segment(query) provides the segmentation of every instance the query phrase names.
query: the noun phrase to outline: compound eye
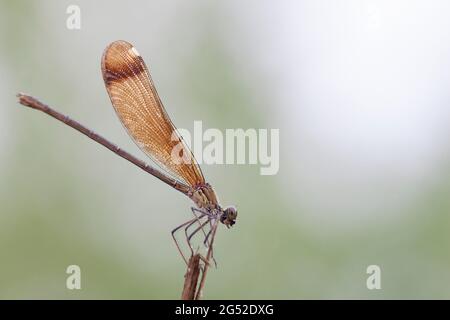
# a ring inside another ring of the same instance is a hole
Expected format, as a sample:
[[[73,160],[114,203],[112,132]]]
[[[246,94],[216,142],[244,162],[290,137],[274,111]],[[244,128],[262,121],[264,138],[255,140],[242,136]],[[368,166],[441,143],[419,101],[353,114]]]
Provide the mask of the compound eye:
[[[237,216],[237,209],[234,207],[230,207],[226,208],[226,213],[229,219],[235,219]]]

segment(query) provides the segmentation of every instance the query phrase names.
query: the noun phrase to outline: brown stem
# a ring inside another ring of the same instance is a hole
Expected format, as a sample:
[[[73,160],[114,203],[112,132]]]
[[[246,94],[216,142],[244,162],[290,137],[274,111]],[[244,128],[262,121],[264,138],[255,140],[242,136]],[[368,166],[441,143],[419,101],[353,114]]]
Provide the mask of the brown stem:
[[[196,254],[190,257],[185,277],[185,280],[183,290],[181,297],[182,300],[194,300],[196,295],[198,279],[200,274],[200,261],[201,257],[200,254]]]

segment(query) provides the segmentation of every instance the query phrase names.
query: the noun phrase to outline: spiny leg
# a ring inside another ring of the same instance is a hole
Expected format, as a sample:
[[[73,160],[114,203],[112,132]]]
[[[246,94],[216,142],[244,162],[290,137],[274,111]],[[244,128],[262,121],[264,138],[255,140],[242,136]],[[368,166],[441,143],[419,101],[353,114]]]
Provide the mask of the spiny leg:
[[[211,258],[213,261],[216,268],[217,268],[217,262],[214,256],[211,241],[207,241],[207,234],[205,233],[204,232],[204,236],[205,238],[204,243],[205,247],[211,250]],[[205,222],[205,224],[210,222],[212,220],[209,220]],[[190,235],[193,236],[193,235],[194,234]],[[210,232],[207,233],[209,234]]]
[[[208,222],[210,222],[211,227],[209,231],[206,235],[203,243],[204,243],[205,246],[208,247],[211,252],[211,257],[214,263],[216,268],[217,268],[217,263],[214,257],[213,252],[213,246],[212,248],[213,239],[212,239],[209,241],[208,241],[213,231],[217,226],[218,222],[218,220],[214,219],[209,219]]]
[[[204,244],[206,248],[209,248],[210,244],[209,237],[210,236],[213,225],[213,220],[209,214],[208,216],[208,220],[206,221],[194,230],[188,237],[188,243],[192,242],[191,241],[191,238],[201,230],[203,231],[204,237]],[[211,229],[208,233],[208,234],[205,233],[204,228],[204,227],[209,223],[211,227]],[[217,267],[217,263],[212,253],[211,256],[211,257],[216,267]],[[195,208],[192,208],[192,210],[196,210],[200,212],[203,212]],[[213,251],[212,249],[211,247],[211,251]],[[187,229],[186,227],[185,231]]]
[[[212,220],[216,219],[215,218],[214,215],[207,211],[202,210],[194,207],[190,207],[195,217],[197,215],[193,212],[195,211],[199,212],[208,216],[209,218],[210,226],[212,229]],[[201,229],[205,238],[207,237],[207,235],[204,230],[203,228],[205,225],[204,223],[203,226]],[[209,243],[204,243],[207,248],[209,245]],[[192,233],[191,236],[190,235],[189,240],[193,235]],[[198,232],[197,230],[193,232],[195,233]]]
[[[194,216],[197,216],[195,212],[199,212],[202,215],[207,215],[209,219],[207,220],[211,220],[212,216],[213,218],[212,214],[207,211],[203,210],[193,207],[191,207],[191,210]],[[202,230],[204,237],[206,237],[206,233],[203,227],[206,225],[201,223],[200,219],[198,220],[201,231]],[[188,237],[187,241],[190,243],[190,239],[192,238],[193,234],[190,234],[192,235]],[[197,229],[192,233],[195,233],[199,230]]]
[[[208,239],[210,236],[214,228],[217,227],[218,223],[218,221],[216,217],[212,218],[209,215],[210,219],[208,220],[210,224],[210,232],[209,230],[208,234],[204,234],[205,238],[204,241],[204,245],[209,248],[211,245],[212,246],[213,240],[212,238],[210,241]],[[211,246],[210,250],[211,250],[211,257],[214,263],[216,268],[217,268],[217,262],[215,258],[214,259],[213,249]]]
[[[213,229],[211,228],[205,237],[204,241],[203,242],[205,245],[205,247],[208,243],[209,245],[208,239],[211,234]]]
[[[203,228],[205,225],[209,223],[209,219],[206,221],[194,230],[188,237],[188,241],[190,241],[193,236],[199,231],[202,230],[205,237],[206,237],[206,234]]]
[[[196,208],[192,207],[191,209],[195,218],[188,221],[180,225],[174,229],[173,229],[171,233],[173,239],[180,254],[187,265],[188,265],[188,262],[183,253],[176,238],[175,237],[175,233],[181,228],[189,224],[188,228],[189,227],[194,223],[198,221],[200,225],[201,224],[200,219],[201,219],[206,215],[210,216],[209,215],[208,213]],[[196,215],[194,211],[196,211],[201,212],[199,216]],[[188,243],[188,244],[191,250],[191,255],[193,252],[192,248],[189,242]]]
[[[195,217],[192,222],[187,225],[184,229],[185,234],[187,242],[188,245],[191,251],[191,255],[195,254],[194,253],[190,240],[190,239],[188,236],[188,229],[194,224],[198,221],[200,224],[201,226],[201,220],[204,216],[205,218],[205,214],[199,215],[201,216],[194,215]]]
[[[199,225],[202,225],[201,220],[205,215],[209,217],[211,217],[211,215],[208,211],[193,207],[191,207],[192,214],[196,217]],[[187,234],[188,229],[190,228],[192,224],[191,224],[185,228],[186,241],[191,249],[191,253],[193,254],[192,245],[191,247],[190,239]],[[201,215],[197,216],[196,212],[199,212],[200,214]],[[202,228],[202,232],[204,233],[205,236],[205,232]]]
[[[209,212],[193,207],[191,207],[191,212],[192,210],[193,215],[197,217],[197,214],[194,212],[198,212],[202,215],[206,215],[210,218],[211,218],[211,214]],[[202,227],[202,231],[204,235],[205,237],[206,235],[206,234],[203,228]],[[200,223],[200,219],[199,221],[199,225],[201,225]]]
[[[197,216],[196,218],[190,220],[180,225],[171,231],[172,237],[174,241],[179,252],[186,264],[187,265],[188,265],[188,261],[187,260],[182,252],[182,251],[178,243],[178,242],[175,237],[175,232],[176,232],[181,228],[186,225],[196,221],[197,220]]]
[[[205,247],[208,248],[209,248],[210,244],[208,240],[207,242],[207,235],[204,230],[204,228],[208,223],[212,226],[211,220],[212,220],[208,214],[208,220],[206,221],[194,230],[188,237],[188,243],[191,243],[191,238],[201,230],[202,230],[205,238],[204,243]],[[211,257],[216,267],[217,267],[217,263],[213,255],[211,255]]]
[[[194,216],[194,217],[198,217],[198,222],[200,226],[201,224],[201,223],[200,219],[205,215],[209,217],[211,216],[209,212],[193,207],[191,207],[191,210]],[[194,212],[199,212],[200,214],[200,216],[196,216],[198,215]],[[202,230],[204,234],[206,233],[204,232],[206,231]]]

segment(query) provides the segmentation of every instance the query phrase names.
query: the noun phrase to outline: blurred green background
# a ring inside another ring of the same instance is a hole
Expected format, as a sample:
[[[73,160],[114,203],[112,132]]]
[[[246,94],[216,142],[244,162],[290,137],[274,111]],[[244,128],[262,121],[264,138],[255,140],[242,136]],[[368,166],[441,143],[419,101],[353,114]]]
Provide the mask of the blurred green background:
[[[204,297],[209,299],[450,298],[450,166],[449,155],[450,5],[445,1],[280,1],[128,1],[0,1],[0,9],[0,299],[38,298],[49,299],[176,299],[180,296],[185,268],[170,237],[170,230],[190,217],[190,200],[69,128],[43,114],[18,106],[15,94],[22,91],[34,95],[140,157],[146,159],[124,131],[111,106],[100,73],[100,59],[104,48],[113,40],[124,39],[134,44],[148,65],[166,109],[178,127],[191,129],[195,120],[202,120],[205,128],[280,128],[280,170],[276,176],[261,176],[257,165],[202,165],[203,173],[219,194],[222,205],[235,204],[239,210],[238,223],[231,229],[220,228],[216,239],[215,254],[219,267],[209,273]],[[66,290],[66,267],[72,264],[81,266],[82,290]],[[368,290],[366,268],[373,264],[380,265],[382,290]],[[67,6],[75,4],[81,8],[81,30],[66,29]]]

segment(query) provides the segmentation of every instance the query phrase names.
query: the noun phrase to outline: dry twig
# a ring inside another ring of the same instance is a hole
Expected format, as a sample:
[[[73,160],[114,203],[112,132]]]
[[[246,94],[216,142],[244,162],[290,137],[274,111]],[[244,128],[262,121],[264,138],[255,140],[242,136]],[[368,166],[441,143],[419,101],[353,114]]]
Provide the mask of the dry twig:
[[[190,257],[185,277],[185,280],[183,290],[181,297],[182,300],[194,300],[196,295],[198,279],[200,274],[200,261],[201,257],[199,253]]]

